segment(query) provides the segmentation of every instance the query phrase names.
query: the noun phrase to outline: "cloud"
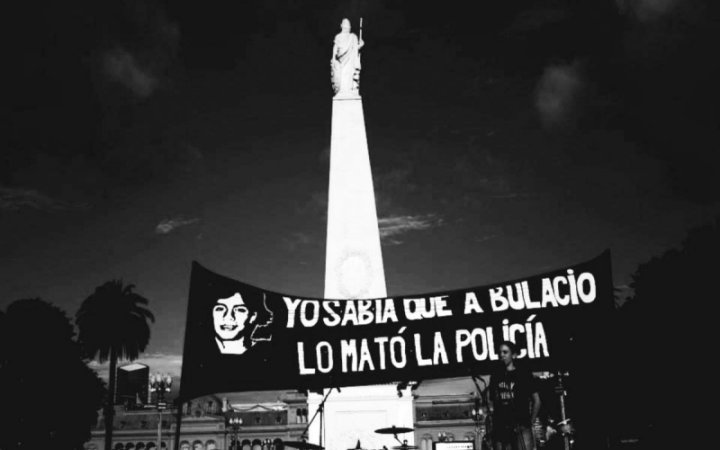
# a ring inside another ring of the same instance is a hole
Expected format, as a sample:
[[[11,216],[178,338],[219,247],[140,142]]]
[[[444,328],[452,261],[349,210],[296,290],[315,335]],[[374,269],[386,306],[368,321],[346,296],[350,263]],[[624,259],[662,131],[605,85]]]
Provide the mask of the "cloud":
[[[491,235],[486,235],[480,236],[475,238],[474,241],[480,243],[494,239],[501,236],[500,234],[489,234]]]
[[[678,4],[678,0],[616,0],[617,5],[622,12],[632,12],[641,21],[645,21],[652,20],[664,15],[669,12]]]
[[[546,26],[555,24],[569,18],[569,11],[560,7],[555,8],[540,6],[538,8],[525,10],[517,15],[506,32],[510,34],[527,32],[528,31],[534,31]]]
[[[156,234],[167,234],[171,232],[180,227],[189,225],[200,222],[199,218],[184,219],[183,217],[179,216],[174,218],[168,219],[164,219],[156,226],[155,231]]]
[[[443,219],[434,214],[427,214],[425,215],[409,215],[384,217],[378,220],[380,236],[386,243],[393,244],[399,244],[402,242],[396,239],[399,235],[412,231],[424,230],[439,227],[443,223]]]
[[[584,84],[581,78],[578,63],[573,64],[553,65],[546,67],[537,87],[536,94],[536,107],[540,115],[541,120],[544,126],[550,128],[564,124],[571,120],[575,114],[577,108],[578,98]]]
[[[11,210],[15,211],[23,209],[34,209],[44,211],[54,211],[78,209],[86,208],[89,205],[83,204],[74,204],[54,199],[34,189],[4,187],[0,186],[0,210]]]
[[[143,354],[137,359],[131,362],[136,363],[144,364],[148,366],[151,374],[156,372],[169,374],[174,378],[180,377],[182,364],[182,355],[157,353]],[[87,364],[90,368],[95,370],[102,379],[108,380],[109,370],[109,362],[100,363],[96,360],[92,360]],[[123,360],[118,362],[118,367],[130,363],[130,361]]]
[[[318,243],[318,239],[316,237],[306,233],[300,232],[293,232],[288,236],[283,238],[283,244],[289,251],[293,251],[302,246],[310,245]]]
[[[118,19],[123,20],[128,28],[122,35],[117,35],[101,55],[99,67],[107,80],[122,85],[137,98],[145,99],[154,93],[168,74],[175,61],[179,50],[180,30],[178,24],[170,20],[164,8],[155,2],[143,2],[139,0],[127,2]]]
[[[311,194],[306,202],[296,204],[294,209],[298,214],[305,215],[307,214],[317,216],[326,217],[328,205],[328,195],[327,191],[316,191]]]
[[[119,48],[114,50],[106,52],[103,58],[103,69],[106,76],[112,81],[119,83],[128,89],[139,98],[146,98],[152,94],[157,87],[159,83],[158,79],[150,73],[148,69],[141,67],[134,55],[122,48]]]

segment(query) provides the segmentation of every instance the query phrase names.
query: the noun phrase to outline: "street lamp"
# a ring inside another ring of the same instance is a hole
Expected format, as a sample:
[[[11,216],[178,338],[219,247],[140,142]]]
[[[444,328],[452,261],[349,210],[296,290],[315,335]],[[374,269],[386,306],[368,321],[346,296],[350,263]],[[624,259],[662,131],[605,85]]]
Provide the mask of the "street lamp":
[[[476,444],[478,449],[482,448],[482,442],[480,438],[480,425],[484,423],[485,419],[485,411],[481,405],[480,398],[476,395],[474,401],[474,405],[471,411],[471,416],[474,422],[475,426],[475,439],[477,440]]]
[[[157,443],[157,450],[161,450],[162,436],[162,417],[163,411],[167,408],[167,404],[165,401],[165,393],[171,392],[172,378],[168,373],[163,375],[156,373],[150,377],[150,391],[155,392],[156,402],[156,407],[159,413]]]
[[[233,431],[233,441],[232,448],[235,450],[240,450],[238,439],[238,433],[243,421],[239,414],[234,412],[228,419],[228,423],[231,427]]]
[[[272,450],[272,446],[273,442],[270,438],[266,438],[264,441],[265,447],[263,450]]]
[[[438,434],[438,438],[439,442],[446,442],[448,437],[446,432],[439,432]]]

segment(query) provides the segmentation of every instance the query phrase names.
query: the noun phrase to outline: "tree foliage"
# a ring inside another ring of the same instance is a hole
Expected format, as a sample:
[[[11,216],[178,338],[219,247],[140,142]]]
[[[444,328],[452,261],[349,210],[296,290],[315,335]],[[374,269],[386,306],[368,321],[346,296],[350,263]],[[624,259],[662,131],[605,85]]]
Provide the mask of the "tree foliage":
[[[132,284],[125,285],[119,280],[112,280],[101,285],[84,301],[76,315],[76,321],[79,331],[79,340],[86,357],[97,357],[100,362],[110,361],[109,388],[104,410],[105,434],[105,448],[111,448],[114,416],[115,375],[118,359],[135,360],[145,349],[150,339],[150,328],[148,322],[154,322],[154,316],[146,307],[148,300],[136,293]]]
[[[73,325],[62,310],[40,299],[23,299],[10,304],[5,313],[0,315],[0,394],[4,406],[0,410],[0,420],[2,431],[0,435],[0,450],[53,448],[64,449],[82,449],[97,421],[97,414],[106,391],[104,384],[94,371],[88,367],[77,342]]]
[[[720,269],[715,261],[720,253],[720,218],[704,226],[691,230],[679,249],[671,249],[639,266],[633,276],[632,288],[634,292],[618,312],[614,351],[613,384],[615,392],[616,415],[622,427],[638,429],[647,445],[665,444],[674,439],[687,445],[691,438],[703,438],[707,429],[699,425],[706,417],[695,405],[710,395],[710,384],[705,384],[712,372],[711,334]]]
[[[136,293],[132,284],[125,285],[119,280],[109,281],[98,287],[82,304],[76,316],[76,322],[79,329],[79,340],[88,356],[96,356],[101,363],[110,359],[110,353],[113,348],[118,358],[132,360],[136,359],[141,352],[145,350],[150,338],[150,329],[147,321],[154,322],[154,315],[144,307],[148,304],[148,300]]]

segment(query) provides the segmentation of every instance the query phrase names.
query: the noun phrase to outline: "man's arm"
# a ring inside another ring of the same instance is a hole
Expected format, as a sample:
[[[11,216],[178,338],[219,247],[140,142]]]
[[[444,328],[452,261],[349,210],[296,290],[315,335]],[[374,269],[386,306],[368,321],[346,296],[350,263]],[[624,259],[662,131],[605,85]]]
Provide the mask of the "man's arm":
[[[541,402],[540,397],[538,392],[533,392],[531,396],[532,405],[531,418],[531,423],[535,422],[538,416],[539,411],[541,406]]]

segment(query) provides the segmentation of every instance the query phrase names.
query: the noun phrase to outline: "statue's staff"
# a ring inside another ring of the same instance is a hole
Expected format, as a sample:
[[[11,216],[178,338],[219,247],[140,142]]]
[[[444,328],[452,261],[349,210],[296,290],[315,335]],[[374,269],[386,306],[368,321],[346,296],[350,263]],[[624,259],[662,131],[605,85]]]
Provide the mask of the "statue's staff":
[[[361,16],[360,20],[359,31],[359,42],[362,42],[362,27],[363,19]],[[360,47],[359,50],[357,51],[360,51]]]

